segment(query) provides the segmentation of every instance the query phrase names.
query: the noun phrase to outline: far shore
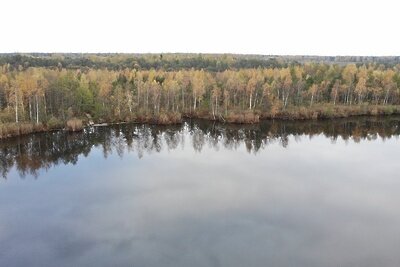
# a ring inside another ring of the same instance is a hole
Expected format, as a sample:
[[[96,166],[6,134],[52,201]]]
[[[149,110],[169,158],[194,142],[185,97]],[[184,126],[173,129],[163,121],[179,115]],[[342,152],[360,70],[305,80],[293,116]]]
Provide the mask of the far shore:
[[[12,122],[4,123],[0,123],[0,139],[3,139],[35,133],[62,130],[70,132],[78,132],[87,127],[105,127],[110,125],[132,123],[137,123],[159,125],[171,125],[183,123],[184,119],[201,119],[223,123],[242,124],[256,124],[264,120],[269,120],[273,119],[280,120],[310,120],[333,119],[360,116],[387,116],[400,114],[400,106],[367,105],[363,106],[324,106],[320,105],[312,108],[306,108],[302,107],[283,110],[273,113],[266,113],[248,112],[234,113],[230,112],[228,116],[217,116],[207,113],[185,114],[181,116],[180,114],[171,116],[165,115],[160,119],[161,116],[157,117],[151,116],[139,116],[130,120],[114,120],[106,121],[102,120],[96,121],[86,118],[72,118],[64,123],[40,123],[22,122],[18,123]]]

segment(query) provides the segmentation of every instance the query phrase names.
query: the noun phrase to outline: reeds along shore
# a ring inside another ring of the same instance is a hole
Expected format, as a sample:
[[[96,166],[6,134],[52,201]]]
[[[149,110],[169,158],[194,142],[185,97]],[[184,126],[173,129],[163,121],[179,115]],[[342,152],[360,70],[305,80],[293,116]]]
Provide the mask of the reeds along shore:
[[[400,114],[400,106],[382,106],[372,105],[350,106],[317,105],[311,108],[302,107],[276,111],[275,113],[265,113],[249,111],[243,112],[231,112],[226,116],[215,116],[206,112],[200,112],[182,115],[178,113],[162,114],[156,116],[142,114],[137,116],[133,116],[129,119],[124,121],[113,121],[107,122],[101,121],[102,124],[123,122],[142,123],[165,125],[178,124],[182,123],[184,118],[203,119],[225,123],[246,124],[258,123],[263,119],[299,120],[320,119],[327,119],[342,118],[354,116],[382,116]],[[100,121],[93,122],[90,118],[71,118],[64,123],[52,117],[46,124],[42,123],[0,123],[0,139],[33,133],[57,130],[65,130],[71,132],[75,132],[83,130],[85,126],[89,126]]]
[[[69,120],[64,124],[59,121],[55,121],[52,117],[47,124],[39,123],[30,123],[26,122],[18,123],[0,123],[0,139],[34,133],[65,129],[65,130],[73,132],[74,131],[79,131],[83,130],[84,126],[82,119],[76,119],[76,118]]]

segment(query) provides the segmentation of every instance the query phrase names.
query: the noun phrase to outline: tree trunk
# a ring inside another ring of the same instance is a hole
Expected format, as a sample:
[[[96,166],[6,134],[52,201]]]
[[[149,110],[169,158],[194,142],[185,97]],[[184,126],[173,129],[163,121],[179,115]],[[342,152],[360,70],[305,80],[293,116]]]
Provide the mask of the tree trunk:
[[[184,112],[185,106],[184,91],[182,86],[181,92],[182,94],[182,112]]]
[[[36,107],[36,124],[40,123],[39,122],[39,104],[38,97],[39,96],[35,95]]]
[[[166,106],[167,113],[169,111],[170,101],[170,93],[168,89],[167,96],[167,108]]]
[[[137,107],[140,108],[140,88],[138,85],[137,89],[138,87],[137,94]],[[104,106],[104,103],[103,104]]]
[[[215,104],[216,114],[218,114],[218,96],[216,96]]]
[[[47,121],[47,109],[46,98],[46,94],[44,94],[43,96],[44,104],[44,108],[45,118]]]
[[[287,94],[284,101],[284,108],[286,108],[288,101],[289,94]]]
[[[32,120],[32,108],[31,101],[31,97],[29,97],[29,118],[31,122]]]
[[[385,96],[384,103],[385,105],[388,104],[389,93],[389,89],[387,89]]]
[[[310,104],[310,108],[313,104],[314,96],[314,94],[312,94]]]
[[[225,101],[225,116],[227,116],[228,110],[227,112],[228,108],[228,99],[225,98],[224,103]]]
[[[15,118],[17,124],[19,122],[18,113],[18,91],[16,87],[15,92]]]
[[[148,110],[149,98],[149,93],[147,87],[146,89],[146,112]]]
[[[249,104],[249,108],[251,111],[252,107],[252,94],[254,93],[250,92]]]
[[[258,98],[257,95],[258,95],[256,90],[253,102],[253,110],[254,110],[258,101],[257,102]]]
[[[334,98],[334,102],[333,100],[334,103],[332,104],[336,105],[337,91],[335,91]]]
[[[215,120],[215,106],[213,101],[213,97],[211,93],[210,96],[210,100],[212,112],[213,119]]]

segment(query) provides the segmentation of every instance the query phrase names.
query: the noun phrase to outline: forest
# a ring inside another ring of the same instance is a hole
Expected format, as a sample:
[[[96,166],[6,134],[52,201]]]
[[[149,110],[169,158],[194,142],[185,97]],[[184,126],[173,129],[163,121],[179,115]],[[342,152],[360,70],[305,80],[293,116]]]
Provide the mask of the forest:
[[[0,109],[0,138],[32,132],[64,128],[74,131],[89,123],[140,122],[163,124],[180,123],[184,117],[205,119],[236,123],[256,123],[261,119],[279,118],[288,119],[310,119],[344,117],[356,115],[372,115],[395,114],[400,112],[400,64],[382,64],[378,62],[335,64],[323,62],[310,62],[284,61],[266,57],[236,57],[229,55],[158,55],[129,57],[125,55],[109,55],[93,56],[94,65],[84,64],[65,65],[62,57],[59,62],[44,65],[37,63],[49,60],[48,56],[36,55],[4,55],[0,56]],[[78,61],[87,62],[88,58],[75,55],[69,58]],[[132,64],[119,64],[130,59]]]

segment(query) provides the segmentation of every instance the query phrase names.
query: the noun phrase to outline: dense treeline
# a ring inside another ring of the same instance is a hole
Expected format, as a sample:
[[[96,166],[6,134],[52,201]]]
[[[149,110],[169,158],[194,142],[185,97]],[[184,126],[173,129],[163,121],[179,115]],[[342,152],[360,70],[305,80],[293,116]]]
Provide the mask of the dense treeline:
[[[140,70],[148,70],[152,69],[170,71],[195,69],[200,70],[214,71],[235,70],[246,68],[279,68],[313,62],[319,63],[345,65],[353,63],[359,66],[363,64],[379,64],[385,67],[393,67],[400,64],[400,56],[387,56],[383,57],[365,56],[300,56],[258,55],[222,54],[181,54],[177,53],[155,54],[136,54],[92,53],[12,53],[10,54],[0,54],[0,65],[9,64],[10,68],[17,69],[21,66],[24,68],[33,67],[79,69],[95,68],[96,69],[106,68],[112,70],[122,70],[128,68],[134,68]]]
[[[276,58],[285,62],[295,62],[302,63],[315,62],[331,64],[335,64],[344,65],[352,63],[359,65],[372,63],[384,65],[386,67],[392,67],[396,65],[400,64],[400,56],[303,56],[279,56]]]
[[[32,135],[0,141],[0,173],[5,179],[11,169],[15,167],[23,178],[27,173],[38,177],[38,170],[46,169],[59,164],[75,164],[81,155],[87,156],[95,146],[102,149],[104,157],[116,152],[121,158],[125,153],[135,152],[140,158],[146,154],[162,151],[164,149],[173,150],[184,145],[192,145],[194,150],[201,152],[204,146],[212,147],[218,150],[220,146],[229,149],[236,149],[244,145],[249,153],[255,153],[266,148],[269,144],[278,143],[285,147],[289,145],[289,136],[294,136],[295,140],[305,135],[309,137],[322,134],[334,141],[340,138],[357,142],[361,140],[373,140],[379,138],[383,139],[400,136],[400,122],[398,117],[388,117],[384,119],[363,118],[351,119],[343,119],[332,121],[265,121],[259,124],[251,125],[241,125],[214,123],[210,123],[204,120],[194,121],[180,125],[166,127],[134,124],[117,125],[110,127],[95,127],[79,133],[69,134],[62,131]]]
[[[344,66],[311,63],[280,68],[266,68],[231,70],[216,72],[195,69],[174,71],[125,69],[120,71],[103,69],[69,70],[65,69],[31,68],[14,70],[5,65],[0,67],[0,121],[4,123],[11,122],[26,122],[38,124],[58,124],[74,117],[90,117],[99,122],[128,121],[152,121],[157,123],[179,122],[181,115],[233,122],[257,122],[259,117],[291,117],[295,118],[340,117],[348,115],[394,113],[399,111],[395,105],[400,104],[400,75],[399,66],[386,69],[378,65],[358,66],[351,64]]]
[[[230,69],[281,67],[287,66],[289,61],[294,65],[296,60],[287,60],[280,58],[264,56],[248,55],[233,55],[227,54],[223,55],[203,54],[44,54],[36,53],[38,54],[0,54],[0,65],[9,65],[9,68],[13,69],[33,67],[58,68],[75,69],[97,69],[106,68],[112,70],[122,70],[128,68],[134,68],[140,70],[148,70],[152,69],[170,71],[195,69],[199,70],[203,69],[209,71],[222,71]]]

